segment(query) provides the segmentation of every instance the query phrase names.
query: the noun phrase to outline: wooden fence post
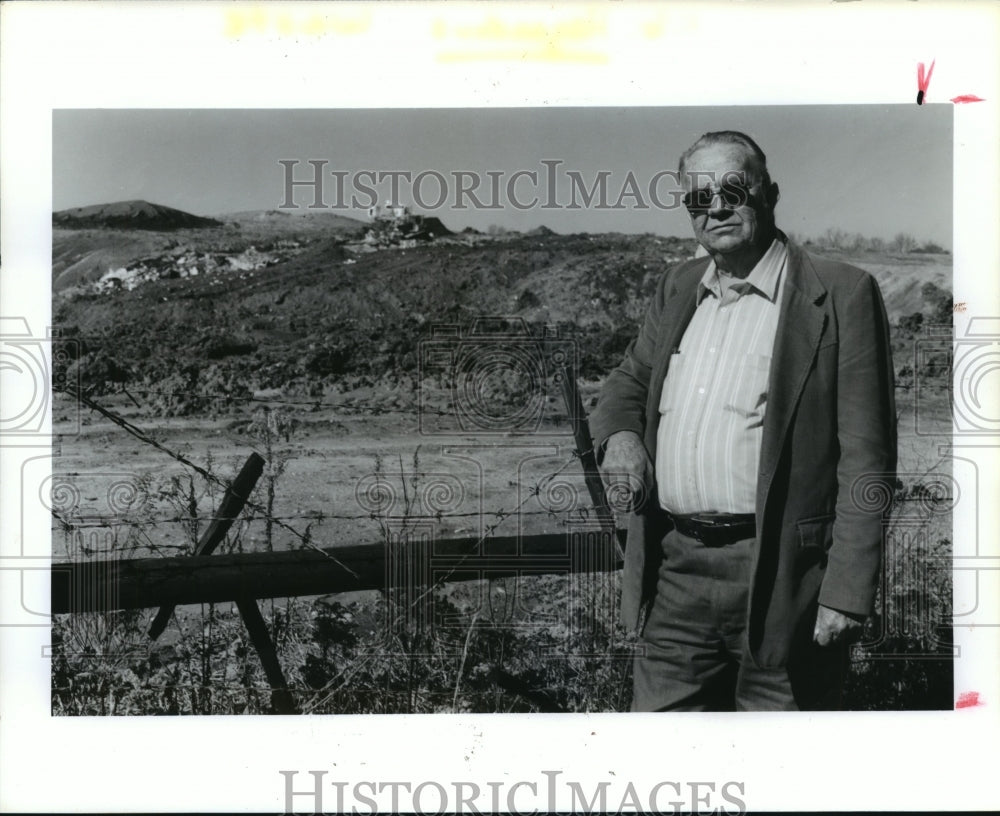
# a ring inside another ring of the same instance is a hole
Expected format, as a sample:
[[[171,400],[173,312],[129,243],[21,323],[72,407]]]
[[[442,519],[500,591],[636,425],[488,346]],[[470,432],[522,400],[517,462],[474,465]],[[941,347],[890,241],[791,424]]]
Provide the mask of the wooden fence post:
[[[193,555],[198,556],[211,554],[223,539],[244,506],[263,470],[264,459],[256,453],[252,453],[233,482],[227,489],[216,515],[196,546]],[[149,629],[149,637],[155,640],[164,631],[174,609],[174,605],[165,605],[160,608]]]
[[[262,615],[254,598],[242,596],[235,600],[252,643],[257,652],[267,679],[272,689],[271,698],[272,709],[277,713],[284,714],[299,713],[289,690]],[[215,517],[195,547],[193,556],[206,556],[211,554],[221,542],[246,503],[263,471],[265,460],[256,453],[251,453],[236,478],[227,489]],[[172,603],[161,606],[149,629],[149,637],[154,640],[163,632],[175,608]]]
[[[568,364],[561,368],[562,380],[561,384],[564,400],[573,431],[577,454],[580,459],[584,472],[585,483],[595,508],[598,520],[603,528],[612,532],[618,551],[618,556],[623,557],[622,537],[616,529],[614,514],[608,504],[604,487],[598,468],[586,413],[578,387],[576,372],[572,366]]]
[[[235,600],[251,640],[260,658],[265,674],[272,690],[271,697],[271,704],[274,711],[279,714],[294,714],[299,712],[283,674],[275,649],[256,601],[252,598],[243,598]]]

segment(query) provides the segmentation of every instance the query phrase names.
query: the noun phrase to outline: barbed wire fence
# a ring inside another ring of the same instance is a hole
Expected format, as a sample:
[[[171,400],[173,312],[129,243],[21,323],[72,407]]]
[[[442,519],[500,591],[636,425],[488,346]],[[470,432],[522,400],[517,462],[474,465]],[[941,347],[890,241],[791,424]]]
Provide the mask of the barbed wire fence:
[[[505,521],[512,518],[548,517],[565,523],[587,521],[590,515],[587,508],[577,508],[572,518],[551,509],[533,510],[527,506],[549,484],[581,458],[580,452],[575,451],[555,468],[529,485],[513,509],[481,510],[474,512],[445,512],[421,513],[408,506],[405,517],[406,524],[425,522],[441,523],[446,520],[478,518],[483,525],[481,534],[472,548],[408,601],[412,610],[448,583],[461,569],[466,560],[494,535]],[[290,534],[297,547],[310,549],[333,561],[347,573],[353,573],[352,568],[315,543],[312,525],[327,520],[355,522],[373,520],[379,523],[385,535],[387,516],[374,510],[353,513],[317,511],[286,514],[271,513],[264,505],[248,498],[241,512],[241,522],[263,521],[274,525]],[[177,462],[214,488],[227,489],[228,483],[208,467],[163,443],[133,421],[77,389],[67,386],[59,389],[69,397],[107,420],[135,439]],[[144,529],[164,525],[193,525],[214,520],[215,516],[198,513],[192,506],[189,511],[153,518],[124,518],[118,513],[76,513],[71,516],[63,515],[54,506],[50,512],[59,529],[68,534],[86,530],[124,528],[142,535]],[[315,406],[317,401],[252,399],[251,402]],[[182,552],[191,550],[188,544],[169,544],[165,547]],[[324,407],[352,408],[347,404],[319,402]],[[312,710],[323,701],[319,695],[309,705],[308,710]],[[84,553],[90,557],[113,554],[107,552],[92,551]],[[304,532],[291,523],[308,521]],[[123,388],[122,392],[138,406],[138,400]],[[188,637],[185,628],[177,624],[183,638]],[[361,660],[371,660],[375,655],[366,655]],[[189,396],[192,392],[170,392]],[[201,399],[210,395],[196,394]],[[439,411],[444,416],[451,412]],[[384,413],[378,410],[367,413]]]

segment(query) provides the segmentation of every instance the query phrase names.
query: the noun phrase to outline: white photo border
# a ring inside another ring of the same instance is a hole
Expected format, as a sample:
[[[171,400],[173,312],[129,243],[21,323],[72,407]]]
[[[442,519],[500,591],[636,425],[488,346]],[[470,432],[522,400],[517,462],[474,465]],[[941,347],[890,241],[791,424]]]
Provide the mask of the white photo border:
[[[1000,221],[997,42],[1000,8],[986,4],[675,4],[175,3],[4,3],[2,13],[0,245],[3,253],[0,316],[26,317],[31,327],[51,325],[51,111],[64,108],[246,108],[616,106],[896,103],[916,99],[916,63],[936,61],[927,104],[972,94],[985,101],[955,104],[954,297],[969,307],[954,318],[958,338],[979,318],[997,319]],[[955,691],[980,693],[981,704],[952,712],[689,716],[589,715],[93,718],[50,717],[48,629],[0,625],[0,808],[23,811],[284,811],[284,770],[298,771],[296,790],[309,787],[309,770],[327,771],[327,780],[409,781],[534,783],[544,791],[545,769],[592,788],[600,780],[646,792],[662,781],[744,783],[742,798],[750,810],[833,809],[976,809],[1000,806],[995,780],[1000,703],[997,516],[986,497],[997,495],[996,437],[955,438],[954,455],[976,463],[986,515],[969,519],[956,507],[956,540],[975,530],[978,605],[972,626],[956,627]],[[0,560],[0,622],[16,619],[20,583],[46,560],[22,557],[21,518],[7,513],[23,462],[46,450],[5,447],[0,458]],[[41,506],[24,517],[25,529],[47,540],[51,521]],[[516,801],[544,810],[546,798],[522,793]],[[570,805],[563,787],[555,806]]]

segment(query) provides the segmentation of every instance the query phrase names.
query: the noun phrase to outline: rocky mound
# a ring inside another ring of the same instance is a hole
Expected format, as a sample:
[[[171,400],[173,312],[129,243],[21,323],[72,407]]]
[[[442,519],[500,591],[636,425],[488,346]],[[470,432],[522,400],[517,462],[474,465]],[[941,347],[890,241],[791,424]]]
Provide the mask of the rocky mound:
[[[53,226],[74,229],[85,228],[171,230],[187,228],[202,228],[223,226],[220,221],[195,215],[176,209],[140,200],[127,201],[73,208],[53,213]]]

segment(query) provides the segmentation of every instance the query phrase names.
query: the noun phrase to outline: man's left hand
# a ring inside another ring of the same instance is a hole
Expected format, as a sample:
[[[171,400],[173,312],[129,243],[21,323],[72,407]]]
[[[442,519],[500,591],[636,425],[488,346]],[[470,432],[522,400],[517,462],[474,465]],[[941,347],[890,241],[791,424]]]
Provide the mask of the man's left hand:
[[[860,634],[865,620],[865,616],[850,615],[819,605],[813,638],[819,646],[825,646],[849,642],[856,639]]]

